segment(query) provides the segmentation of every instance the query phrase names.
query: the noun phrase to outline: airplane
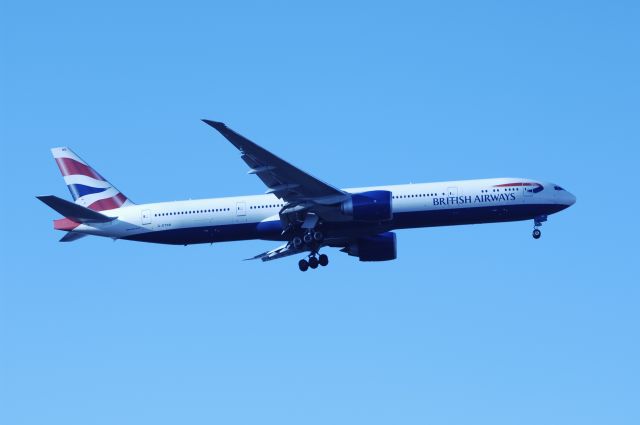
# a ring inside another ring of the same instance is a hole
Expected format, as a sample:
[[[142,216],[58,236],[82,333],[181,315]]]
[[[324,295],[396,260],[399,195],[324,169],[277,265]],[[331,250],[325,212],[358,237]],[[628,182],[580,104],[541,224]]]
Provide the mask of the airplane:
[[[242,160],[250,167],[248,173],[257,176],[267,187],[266,194],[170,202],[136,204],[67,147],[58,147],[51,150],[74,202],[50,195],[36,197],[64,217],[54,221],[54,229],[66,232],[60,242],[71,242],[90,235],[126,240],[164,244],[185,245],[259,239],[284,242],[281,246],[248,258],[269,261],[293,255],[304,255],[297,264],[301,272],[328,265],[329,259],[320,249],[332,246],[364,262],[393,260],[397,258],[397,242],[395,230],[414,228],[533,220],[533,239],[540,239],[540,227],[550,215],[566,209],[576,202],[576,197],[557,184],[522,178],[499,178],[340,189],[303,171],[219,122],[204,119],[205,123],[212,127],[240,151]]]

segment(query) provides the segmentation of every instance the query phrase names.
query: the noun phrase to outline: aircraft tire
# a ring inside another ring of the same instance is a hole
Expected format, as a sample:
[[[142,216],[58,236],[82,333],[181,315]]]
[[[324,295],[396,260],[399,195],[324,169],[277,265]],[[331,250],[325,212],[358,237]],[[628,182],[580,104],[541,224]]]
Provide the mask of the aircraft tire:
[[[318,261],[321,266],[326,266],[329,264],[329,260],[327,255],[323,254],[322,253],[319,257]]]
[[[308,270],[309,266],[309,263],[304,259],[303,259],[299,261],[298,264],[300,271],[304,272]]]

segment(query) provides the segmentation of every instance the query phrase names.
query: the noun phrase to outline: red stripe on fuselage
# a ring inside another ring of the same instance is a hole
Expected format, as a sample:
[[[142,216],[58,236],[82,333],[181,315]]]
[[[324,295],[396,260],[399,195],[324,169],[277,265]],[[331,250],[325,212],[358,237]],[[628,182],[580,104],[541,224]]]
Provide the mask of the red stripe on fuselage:
[[[538,183],[526,183],[520,182],[522,183],[511,183],[505,184],[495,185],[492,187],[510,187],[531,186],[538,185]]]
[[[73,159],[64,157],[59,158],[55,158],[57,164],[63,176],[76,175],[80,174],[86,176],[99,180],[103,180],[105,179],[101,176],[94,170],[92,168]]]
[[[113,209],[118,208],[124,204],[128,200],[122,193],[118,193],[118,194],[112,197],[96,201],[87,207],[95,211],[100,211]]]

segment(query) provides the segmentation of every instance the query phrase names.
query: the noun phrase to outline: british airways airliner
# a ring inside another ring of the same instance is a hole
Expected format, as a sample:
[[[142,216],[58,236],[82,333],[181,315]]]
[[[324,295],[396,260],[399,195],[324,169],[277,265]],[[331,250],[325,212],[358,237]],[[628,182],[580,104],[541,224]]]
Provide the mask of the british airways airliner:
[[[241,157],[249,167],[248,173],[256,175],[267,187],[265,194],[257,195],[143,204],[134,203],[67,147],[52,148],[52,153],[73,198],[74,203],[55,196],[37,196],[40,200],[64,217],[54,221],[54,229],[67,232],[59,241],[68,242],[90,235],[152,243],[184,245],[256,239],[282,241],[283,245],[250,258],[269,261],[293,255],[303,255],[298,264],[301,271],[328,265],[328,255],[319,253],[323,247],[334,247],[362,261],[384,261],[396,259],[397,254],[395,229],[533,220],[533,238],[540,239],[540,227],[549,215],[562,211],[575,203],[576,198],[557,184],[522,178],[502,178],[340,189],[318,179],[299,169],[219,122],[202,120],[216,130],[240,151]]]

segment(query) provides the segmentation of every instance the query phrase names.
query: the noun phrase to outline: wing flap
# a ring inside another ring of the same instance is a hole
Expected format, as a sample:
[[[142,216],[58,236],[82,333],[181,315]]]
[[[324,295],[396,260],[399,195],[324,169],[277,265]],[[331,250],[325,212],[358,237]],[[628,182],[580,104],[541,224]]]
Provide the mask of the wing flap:
[[[276,248],[246,259],[247,260],[255,260],[259,259],[263,261],[263,262],[270,261],[301,253],[303,251],[299,249],[294,248],[291,244],[286,244]]]

